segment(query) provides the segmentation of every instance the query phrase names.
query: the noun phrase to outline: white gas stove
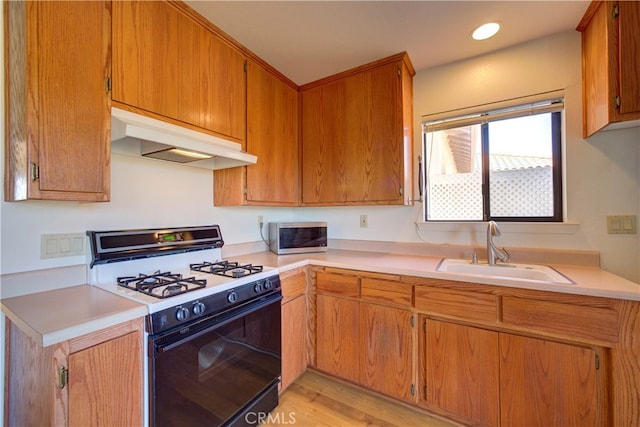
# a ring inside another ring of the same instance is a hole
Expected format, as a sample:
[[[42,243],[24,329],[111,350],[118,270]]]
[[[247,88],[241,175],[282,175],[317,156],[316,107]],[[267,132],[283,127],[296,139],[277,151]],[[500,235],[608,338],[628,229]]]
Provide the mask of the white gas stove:
[[[146,317],[144,348],[144,380],[148,386],[144,388],[145,426],[175,425],[172,420],[198,420],[190,425],[246,425],[247,414],[270,411],[278,405],[277,388],[281,371],[281,293],[278,269],[221,259],[222,236],[218,225],[198,227],[110,231],[88,231],[92,252],[89,274],[90,284],[146,305],[149,313]],[[205,405],[196,390],[204,389]],[[186,383],[198,385],[184,393]],[[225,398],[229,393],[236,399],[232,402]]]

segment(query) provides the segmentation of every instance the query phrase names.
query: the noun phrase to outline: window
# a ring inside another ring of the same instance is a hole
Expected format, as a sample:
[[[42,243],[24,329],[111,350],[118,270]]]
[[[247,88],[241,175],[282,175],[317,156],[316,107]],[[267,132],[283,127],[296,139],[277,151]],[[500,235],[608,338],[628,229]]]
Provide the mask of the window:
[[[430,221],[562,221],[561,120],[563,105],[561,98],[506,109],[494,110],[456,118],[423,123],[425,194],[425,220]]]

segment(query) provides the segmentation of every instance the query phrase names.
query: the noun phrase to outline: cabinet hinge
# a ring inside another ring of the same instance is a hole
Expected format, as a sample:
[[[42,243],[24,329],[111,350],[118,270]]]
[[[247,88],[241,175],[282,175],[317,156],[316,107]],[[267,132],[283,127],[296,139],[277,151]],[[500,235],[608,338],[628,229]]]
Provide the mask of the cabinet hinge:
[[[397,73],[398,77],[401,77],[401,69],[398,65],[397,69]]]
[[[620,108],[621,102],[620,96],[616,96],[615,98],[615,102],[616,108]]]
[[[108,76],[106,77],[105,78],[105,88],[107,93],[111,92],[112,86],[111,78]]]
[[[415,326],[415,319],[413,315],[410,318],[410,324],[412,328]]]
[[[247,195],[248,194],[248,190],[247,187],[243,187],[243,195]]]
[[[247,61],[244,61],[243,70],[246,73],[248,70],[248,65]]]
[[[427,321],[425,320],[423,324],[423,329],[425,334],[427,331]]]
[[[411,384],[410,390],[411,396],[414,396],[415,392],[415,388],[414,384]]]
[[[58,383],[58,388],[63,390],[68,383],[69,381],[69,375],[68,368],[64,367],[65,366],[60,366],[58,369],[58,377],[57,375]]]
[[[31,180],[34,181],[38,180],[39,178],[39,168],[37,164],[33,163],[31,165]]]
[[[613,18],[617,18],[620,14],[619,5],[617,4],[613,6],[612,14]]]
[[[599,370],[600,368],[600,358],[598,354],[596,354],[595,357],[595,366],[596,370]]]

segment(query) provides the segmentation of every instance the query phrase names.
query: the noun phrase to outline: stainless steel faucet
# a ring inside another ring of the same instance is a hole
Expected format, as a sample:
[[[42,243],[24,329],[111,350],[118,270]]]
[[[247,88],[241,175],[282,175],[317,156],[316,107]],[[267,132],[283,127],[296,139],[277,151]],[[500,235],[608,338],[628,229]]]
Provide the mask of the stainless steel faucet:
[[[501,235],[501,233],[496,222],[494,221],[489,221],[487,229],[487,256],[489,265],[496,265],[496,259],[506,263],[509,259],[511,257],[505,248],[500,249],[496,247],[493,241],[493,237],[496,236],[496,237]]]

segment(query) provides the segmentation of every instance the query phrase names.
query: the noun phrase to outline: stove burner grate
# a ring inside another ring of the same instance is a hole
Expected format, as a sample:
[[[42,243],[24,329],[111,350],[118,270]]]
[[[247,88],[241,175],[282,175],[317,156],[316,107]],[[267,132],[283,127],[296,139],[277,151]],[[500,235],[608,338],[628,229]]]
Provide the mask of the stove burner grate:
[[[255,266],[251,264],[240,264],[239,262],[223,261],[217,262],[206,262],[190,264],[190,269],[195,271],[212,274],[234,278],[238,278],[253,274],[258,273],[263,271],[263,266],[259,265]]]
[[[128,276],[116,278],[118,285],[125,288],[133,290],[158,298],[166,298],[203,288],[207,283],[206,279],[196,279],[192,277],[183,278],[181,274],[157,271],[149,275],[140,273],[138,276]]]

